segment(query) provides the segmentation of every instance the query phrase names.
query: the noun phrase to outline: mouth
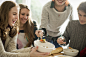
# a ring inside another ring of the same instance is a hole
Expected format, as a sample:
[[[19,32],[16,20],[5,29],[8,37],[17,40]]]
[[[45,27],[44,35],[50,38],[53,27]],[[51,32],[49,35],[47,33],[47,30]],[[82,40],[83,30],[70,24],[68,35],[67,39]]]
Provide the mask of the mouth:
[[[84,21],[80,21],[80,23],[84,23]]]
[[[22,21],[25,22],[27,21],[27,19],[21,18]]]
[[[62,3],[64,1],[62,0],[56,0],[60,3]]]
[[[13,20],[13,24],[14,23],[18,20]]]

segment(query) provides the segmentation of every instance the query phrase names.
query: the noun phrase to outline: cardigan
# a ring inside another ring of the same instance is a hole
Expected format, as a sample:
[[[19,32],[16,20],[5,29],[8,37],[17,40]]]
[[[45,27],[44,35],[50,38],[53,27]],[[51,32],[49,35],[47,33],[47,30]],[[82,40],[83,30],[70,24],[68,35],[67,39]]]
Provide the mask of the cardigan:
[[[68,44],[69,42],[69,47],[71,47],[75,49],[78,49],[80,51],[86,47],[86,24],[82,25],[79,23],[79,20],[72,20],[74,21],[70,21],[63,35],[66,39],[66,43]],[[70,39],[70,43],[69,41]]]
[[[48,35],[53,37],[57,37],[57,36],[61,35],[61,34],[59,30],[60,29],[62,24],[68,19],[68,20],[72,20],[72,8],[70,4],[70,6],[66,6],[66,9],[62,12],[58,12],[55,8],[51,8],[51,3],[53,2],[52,1],[48,2],[48,3],[44,5],[42,12],[42,15],[40,28],[45,28],[47,32]]]
[[[5,47],[4,47],[0,36],[0,57],[30,57],[30,53],[31,49],[29,46],[29,48],[25,48],[19,49],[17,51],[16,46],[17,40],[18,34],[16,35],[12,38],[8,35],[7,36],[5,44]],[[0,31],[0,35],[1,37],[1,33]]]

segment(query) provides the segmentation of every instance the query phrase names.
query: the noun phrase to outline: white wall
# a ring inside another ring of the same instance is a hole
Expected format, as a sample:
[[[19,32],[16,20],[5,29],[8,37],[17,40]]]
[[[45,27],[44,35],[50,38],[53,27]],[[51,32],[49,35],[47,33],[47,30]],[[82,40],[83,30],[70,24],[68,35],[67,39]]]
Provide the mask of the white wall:
[[[81,2],[86,1],[86,0],[69,0],[69,1],[73,8],[73,16],[74,20],[78,19],[77,7],[78,7]]]
[[[17,0],[0,0],[0,5],[5,1],[14,1],[15,2]]]

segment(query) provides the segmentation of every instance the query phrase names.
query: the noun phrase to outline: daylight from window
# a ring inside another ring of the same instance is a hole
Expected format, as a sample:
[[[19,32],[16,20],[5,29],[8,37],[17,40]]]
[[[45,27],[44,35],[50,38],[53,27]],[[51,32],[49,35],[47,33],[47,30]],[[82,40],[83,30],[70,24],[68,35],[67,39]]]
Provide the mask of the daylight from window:
[[[7,1],[13,1],[18,3],[18,4],[22,3],[28,5],[29,8],[31,12],[31,15],[32,19],[36,21],[39,26],[38,27],[40,26],[41,22],[41,15],[43,6],[48,2],[52,0],[0,0],[0,6],[2,2]],[[73,20],[77,20],[78,19],[77,8],[80,3],[86,0],[68,0],[71,5],[72,5],[73,9]]]

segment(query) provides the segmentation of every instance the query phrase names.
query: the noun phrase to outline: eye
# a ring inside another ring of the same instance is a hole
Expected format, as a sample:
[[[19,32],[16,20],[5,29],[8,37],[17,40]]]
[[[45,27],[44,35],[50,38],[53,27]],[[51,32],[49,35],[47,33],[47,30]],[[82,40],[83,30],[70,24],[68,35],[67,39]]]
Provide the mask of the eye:
[[[23,12],[21,15],[25,15]]]
[[[15,15],[17,14],[12,14]]]
[[[80,13],[79,16],[82,16]]]
[[[26,15],[29,16],[29,14]]]
[[[86,17],[86,15],[83,16]]]

